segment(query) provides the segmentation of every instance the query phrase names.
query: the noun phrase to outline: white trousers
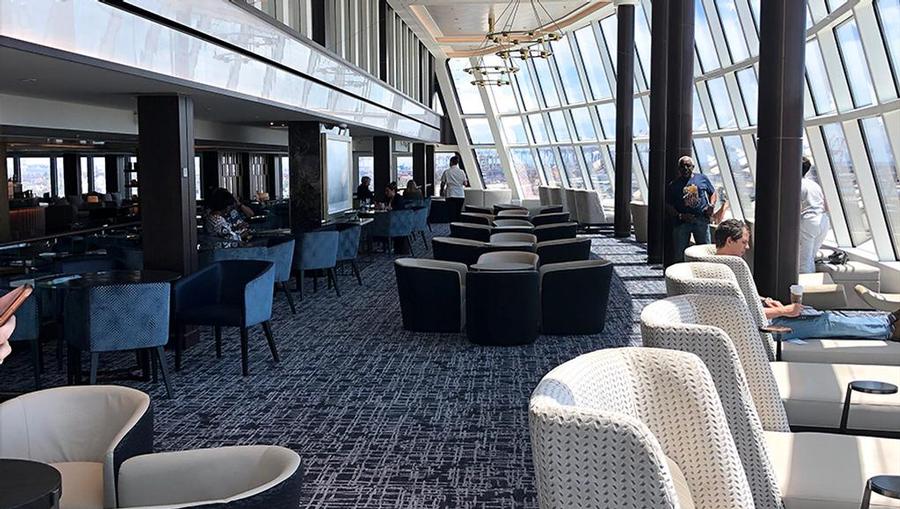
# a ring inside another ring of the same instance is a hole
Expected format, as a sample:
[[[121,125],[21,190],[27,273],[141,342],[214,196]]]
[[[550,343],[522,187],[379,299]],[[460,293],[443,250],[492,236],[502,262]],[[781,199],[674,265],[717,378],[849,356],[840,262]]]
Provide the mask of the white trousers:
[[[800,225],[800,232],[798,256],[799,256],[798,263],[799,273],[815,273],[815,257],[818,250],[821,246],[830,229],[830,221],[827,215],[824,214],[818,217],[807,219],[801,218]]]

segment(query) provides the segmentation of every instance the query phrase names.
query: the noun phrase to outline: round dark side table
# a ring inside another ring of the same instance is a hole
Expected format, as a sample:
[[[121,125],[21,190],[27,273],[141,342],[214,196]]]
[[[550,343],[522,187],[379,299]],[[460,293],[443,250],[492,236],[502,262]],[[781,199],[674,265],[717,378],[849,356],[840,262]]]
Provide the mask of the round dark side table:
[[[0,507],[7,509],[57,509],[62,493],[61,476],[58,470],[49,465],[35,461],[12,459],[0,459]]]
[[[840,425],[840,430],[843,434],[847,432],[847,422],[849,415],[851,396],[854,391],[863,393],[883,395],[890,395],[898,392],[898,387],[893,384],[884,382],[864,380],[857,380],[849,383],[847,387],[842,413]]]
[[[871,478],[866,484],[861,505],[861,509],[869,509],[870,505],[871,493],[875,493],[888,498],[896,499],[900,499],[900,476],[892,475],[879,475]]]

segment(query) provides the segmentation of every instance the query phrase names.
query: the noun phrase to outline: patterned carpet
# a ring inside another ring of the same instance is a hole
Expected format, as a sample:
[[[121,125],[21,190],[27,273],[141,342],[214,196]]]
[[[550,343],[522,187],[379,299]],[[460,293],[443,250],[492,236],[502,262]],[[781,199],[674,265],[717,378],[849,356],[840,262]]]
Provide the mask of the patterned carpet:
[[[105,355],[101,361],[101,382],[126,384],[149,392],[154,399],[157,450],[170,450],[259,443],[284,445],[302,455],[305,474],[303,508],[516,508],[537,506],[526,415],[529,395],[543,375],[557,365],[580,354],[602,348],[634,344],[639,340],[638,316],[644,305],[665,295],[661,270],[648,267],[643,246],[629,240],[617,240],[603,232],[593,236],[593,253],[616,264],[605,333],[591,336],[541,336],[535,344],[516,347],[481,347],[468,342],[464,334],[427,334],[404,331],[402,327],[391,256],[376,253],[363,268],[363,287],[349,276],[341,276],[342,298],[321,286],[317,294],[308,289],[296,315],[291,315],[283,296],[277,296],[273,324],[282,363],[272,363],[261,329],[251,333],[251,376],[241,378],[238,331],[226,332],[224,358],[216,360],[210,331],[204,331],[201,341],[186,354],[184,370],[173,375],[175,399],[165,400],[163,386],[124,379],[134,355]],[[21,348],[0,370],[0,391],[30,390],[31,378],[27,349]],[[47,344],[45,386],[61,385],[65,378],[53,366],[53,345]]]

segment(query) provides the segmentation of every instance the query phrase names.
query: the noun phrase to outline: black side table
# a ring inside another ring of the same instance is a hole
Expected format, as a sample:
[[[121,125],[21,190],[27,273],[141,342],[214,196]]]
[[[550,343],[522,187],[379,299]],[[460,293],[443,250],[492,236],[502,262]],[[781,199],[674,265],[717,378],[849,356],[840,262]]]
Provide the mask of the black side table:
[[[789,327],[774,325],[768,325],[757,329],[763,333],[768,333],[773,335],[776,342],[776,346],[775,361],[782,361],[782,338],[783,334],[787,334],[793,331]]]
[[[58,470],[49,465],[35,461],[11,459],[0,459],[0,507],[12,509],[57,509],[62,493],[61,476]]]
[[[885,395],[894,394],[898,392],[898,386],[889,383],[876,381],[857,380],[849,383],[846,392],[842,413],[840,425],[840,430],[843,434],[847,432],[847,422],[849,414],[852,393],[855,391],[863,393]]]
[[[900,499],[900,476],[892,475],[878,475],[868,480],[865,488],[861,505],[861,509],[869,509],[871,494],[873,492],[888,498],[896,499]]]

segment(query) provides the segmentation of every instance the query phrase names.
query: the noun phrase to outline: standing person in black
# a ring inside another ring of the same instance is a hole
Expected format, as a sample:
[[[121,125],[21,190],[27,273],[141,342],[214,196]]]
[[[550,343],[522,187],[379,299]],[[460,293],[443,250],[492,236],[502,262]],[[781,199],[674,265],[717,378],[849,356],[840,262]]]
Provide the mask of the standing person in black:
[[[689,245],[692,234],[696,244],[710,244],[711,240],[709,225],[714,205],[717,201],[717,193],[715,188],[707,177],[700,173],[694,173],[694,160],[688,156],[683,156],[678,161],[679,176],[670,182],[667,187],[666,198],[666,212],[674,218],[673,240],[674,258],[675,262],[680,262],[684,260],[684,251]]]

